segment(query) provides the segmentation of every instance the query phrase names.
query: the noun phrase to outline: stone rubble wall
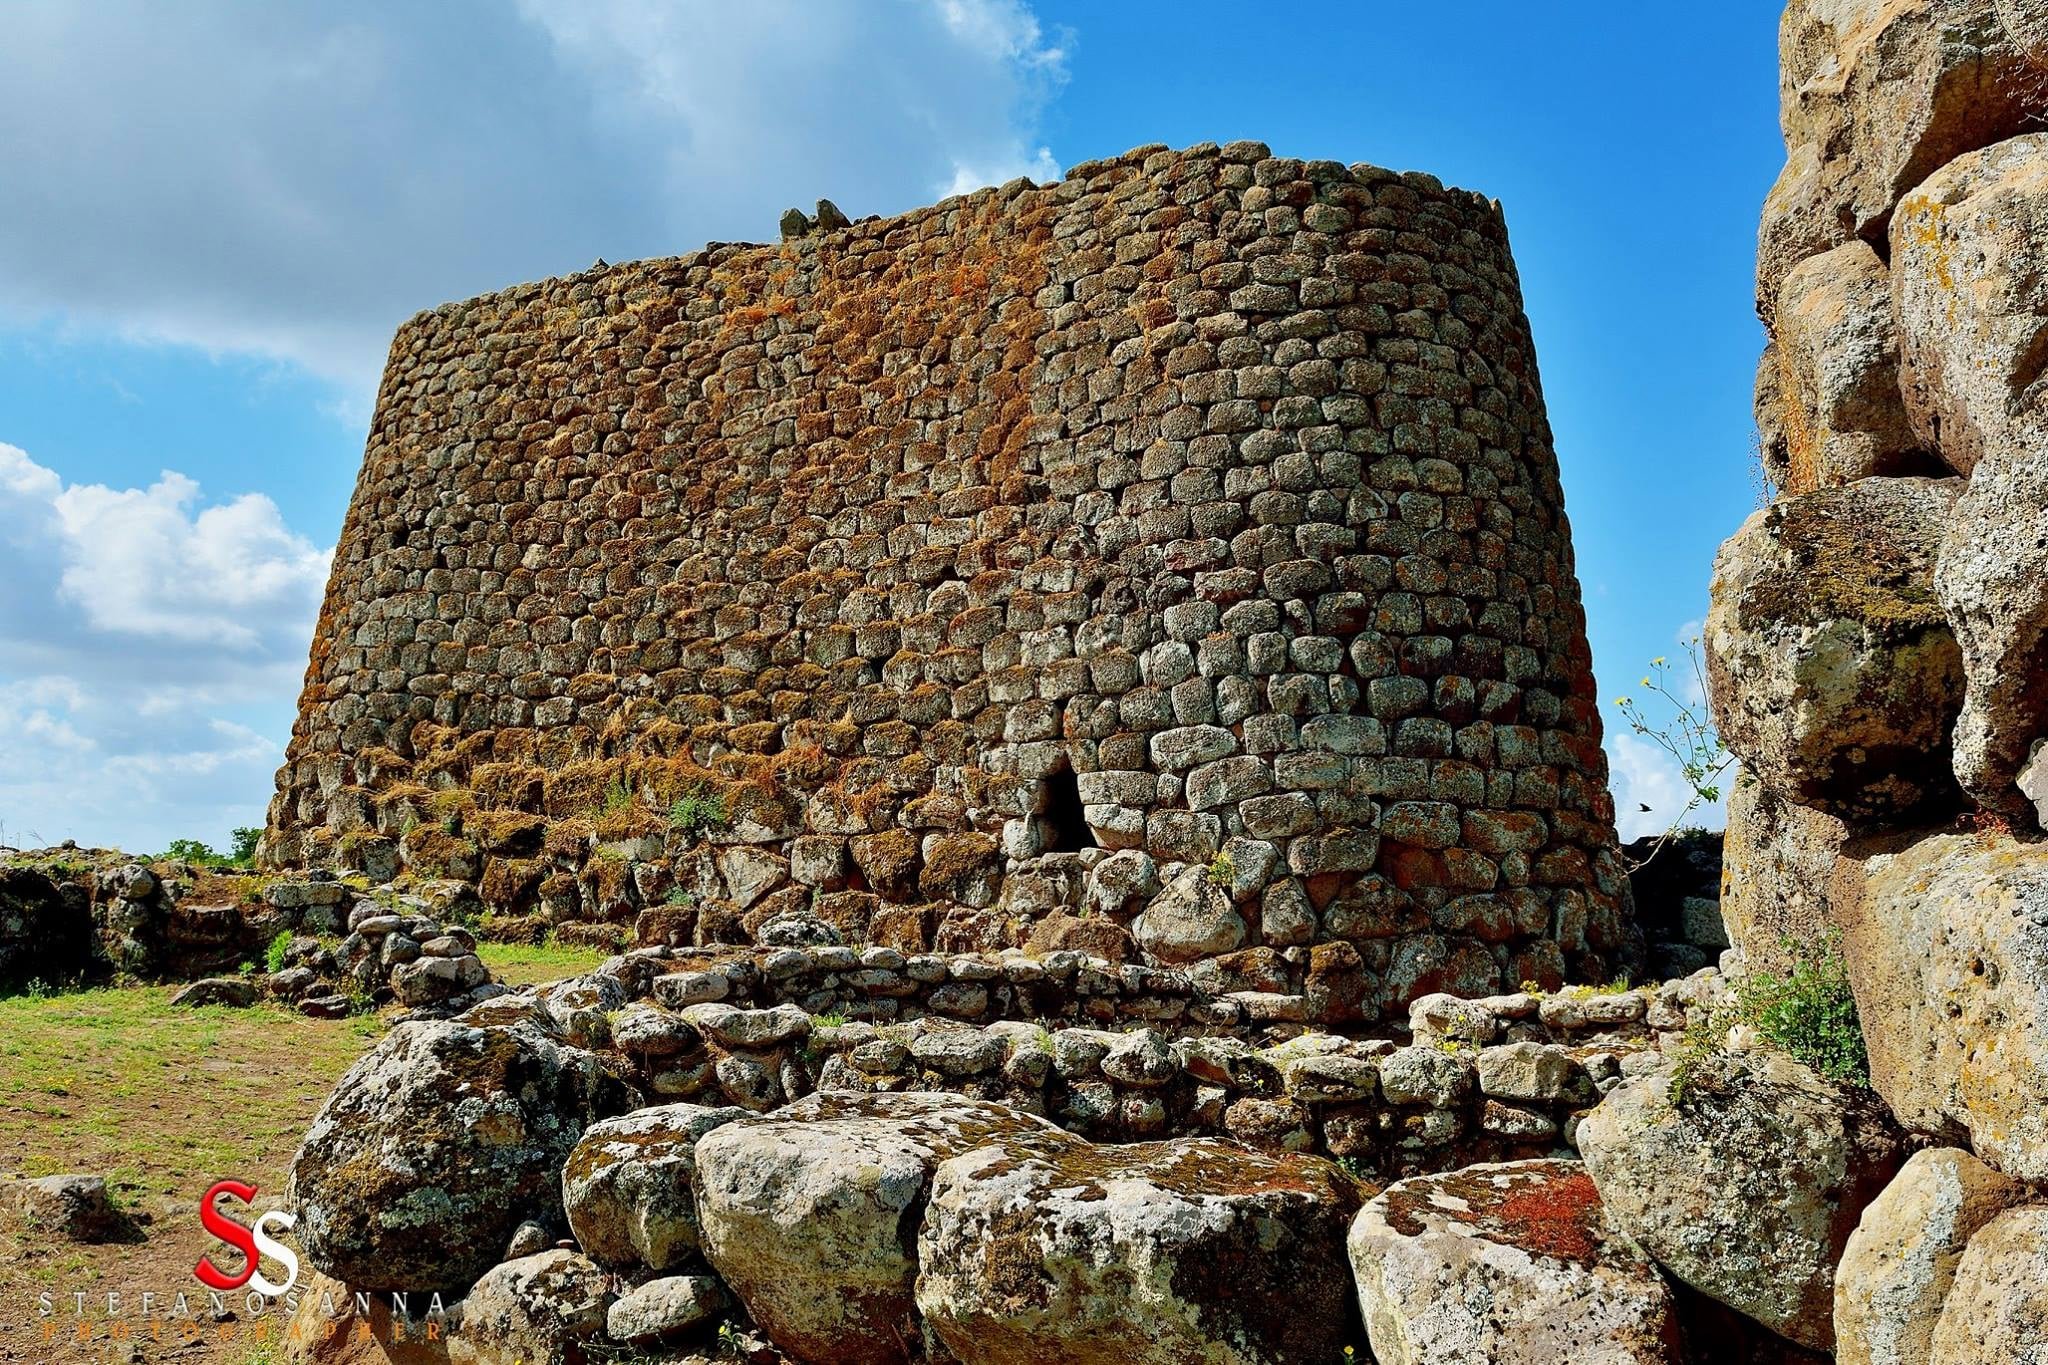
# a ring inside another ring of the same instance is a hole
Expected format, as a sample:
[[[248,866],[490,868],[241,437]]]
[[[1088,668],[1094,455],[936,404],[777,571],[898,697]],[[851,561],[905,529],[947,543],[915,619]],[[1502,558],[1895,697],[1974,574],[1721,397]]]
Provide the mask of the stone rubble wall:
[[[1245,1038],[922,1016],[886,1025],[814,1016],[761,993],[776,977],[714,972],[658,948],[619,956],[589,975],[500,995],[455,1019],[395,1029],[341,1081],[294,1160],[290,1192],[316,1279],[292,1330],[296,1340],[325,1336],[334,1318],[305,1304],[432,1284],[463,1300],[457,1331],[466,1349],[548,1359],[564,1340],[686,1350],[708,1341],[715,1324],[800,1359],[907,1361],[930,1328],[963,1360],[1034,1361],[1054,1336],[1084,1353],[1104,1322],[1166,1344],[1133,1342],[1127,1358],[1169,1365],[1205,1342],[1264,1340],[1258,1359],[1315,1362],[1347,1347],[1368,1360],[1361,1319],[1391,1286],[1365,1274],[1352,1221],[1385,1181],[1431,1180],[1464,1169],[1429,1206],[1483,1225],[1471,1250],[1515,1258],[1518,1292],[1538,1292],[1605,1242],[1643,1262],[1611,1229],[1574,1153],[1581,1119],[1630,1078],[1660,1076],[1664,1053],[1730,989],[1713,968],[1656,988],[1416,1001],[1405,1043],[1294,1030]],[[361,1212],[425,1196],[446,1212],[430,1239]],[[1639,1263],[1624,1286],[1593,1271],[1572,1297],[1672,1293]],[[1312,1349],[1269,1311],[1282,1284],[1317,1324]],[[1485,1172],[1541,1175],[1540,1192],[1515,1179],[1488,1195]],[[798,950],[823,970],[844,970],[837,948]],[[1393,1237],[1417,1231],[1394,1191]],[[1304,1198],[1327,1235],[1303,1240]],[[978,1348],[979,1329],[1028,1345]],[[728,986],[725,1000],[699,999],[713,976]],[[1351,1225],[1351,1267],[1332,1254]]]
[[[2048,269],[2048,8],[2034,0],[1792,0],[1780,25],[1785,169],[1766,201],[1759,233],[1757,305],[1771,335],[1757,381],[1757,418],[1772,497],[1720,551],[1705,634],[1715,723],[1745,771],[1732,787],[1726,848],[1725,925],[1745,967],[1782,973],[1822,953],[1838,953],[1856,1002],[1879,1112],[1861,1092],[1798,1103],[1784,1086],[1745,1113],[1727,1094],[1771,1091],[1761,1076],[1710,1078],[1720,1098],[1688,1112],[1623,1090],[1581,1131],[1601,1197],[1666,1269],[1705,1294],[1846,1365],[1912,1360],[1941,1365],[2038,1358],[2048,1349],[2040,1287],[2048,1278],[2038,1184],[2048,1173],[2048,589]],[[1787,1232],[1785,1190],[1819,1190],[1828,1171],[1853,1176],[1807,1226]],[[1704,1167],[1702,1182],[1670,1174],[1706,1144],[1725,1141],[1739,1159]]]
[[[0,988],[20,988],[34,981],[52,987],[114,975],[147,981],[189,983],[171,1003],[247,1006],[266,996],[312,1017],[336,1017],[397,1002],[413,1017],[448,1017],[499,992],[475,951],[477,938],[463,923],[479,911],[472,888],[459,883],[426,884],[404,895],[387,889],[369,893],[326,872],[286,876],[202,867],[174,860],[142,861],[117,851],[70,848],[18,853],[0,871]],[[267,959],[280,936],[286,937],[281,961],[273,968]]]
[[[1609,978],[1635,955],[1577,583],[1528,328],[1498,206],[1426,176],[1274,156],[1259,143],[1134,150],[1040,188],[1021,181],[900,216],[549,280],[420,314],[395,339],[263,847],[270,862],[469,880],[499,915],[624,923],[659,909],[693,942],[747,942],[760,923],[828,898],[843,940],[866,944],[877,920],[945,951],[1012,947],[1085,890],[1075,851],[1143,853],[1155,869],[1126,896],[1144,961],[1171,966],[1242,948],[1350,943],[1374,982],[1363,1012],[1397,1018],[1415,996]]]
[[[597,1019],[586,1006],[562,1007],[591,988],[571,982],[542,990],[572,1042],[612,1048],[632,1060],[631,1079],[655,1103],[686,1101],[764,1112],[818,1090],[951,1092],[1015,1105],[1095,1140],[1126,1142],[1194,1132],[1230,1136],[1254,1145],[1345,1157],[1369,1172],[1408,1173],[1569,1149],[1576,1118],[1625,1075],[1683,1037],[1696,1012],[1724,1001],[1727,989],[1714,968],[1652,988],[1509,995],[1470,1000],[1433,994],[1411,1005],[1406,1038],[1348,1039],[1243,1010],[1257,996],[1209,997],[1183,975],[1115,965],[1069,952],[1048,958],[904,957],[888,950],[827,947],[708,959],[641,950],[606,966],[630,1003]]]

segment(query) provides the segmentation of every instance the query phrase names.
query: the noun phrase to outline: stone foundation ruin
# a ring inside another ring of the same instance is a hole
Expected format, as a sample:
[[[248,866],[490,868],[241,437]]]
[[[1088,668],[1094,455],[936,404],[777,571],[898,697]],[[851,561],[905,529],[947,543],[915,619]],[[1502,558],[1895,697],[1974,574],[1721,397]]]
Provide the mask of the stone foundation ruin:
[[[839,942],[916,954],[1070,949],[1161,968],[1222,959],[1316,1005],[1316,1023],[1401,1018],[1415,997],[1607,979],[1640,955],[1614,830],[1578,586],[1528,329],[1498,205],[1420,175],[1276,157],[1258,143],[1131,151],[1041,188],[1023,182],[766,246],[730,245],[528,285],[419,315],[395,339],[263,847],[272,866],[333,862],[371,875],[468,880],[499,919],[633,925],[644,944]],[[1343,989],[1311,989],[1316,954]]]

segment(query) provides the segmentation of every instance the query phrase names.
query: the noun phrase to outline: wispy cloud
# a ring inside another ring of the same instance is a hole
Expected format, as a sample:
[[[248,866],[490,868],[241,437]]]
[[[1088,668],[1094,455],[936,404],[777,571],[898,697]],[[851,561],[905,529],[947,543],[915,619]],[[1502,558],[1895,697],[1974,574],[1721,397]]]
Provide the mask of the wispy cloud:
[[[689,251],[708,239],[769,239],[781,208],[831,196],[851,213],[901,211],[941,189],[1058,170],[1035,128],[1043,102],[1065,77],[1068,38],[1047,34],[1019,0],[913,0],[877,6],[717,0],[364,0],[342,7],[109,0],[89,7],[33,0],[9,6],[0,69],[0,318],[52,320],[83,332],[282,358],[338,381],[337,415],[361,421],[396,324],[421,307],[589,264]]]
[[[271,500],[253,493],[209,503],[195,481],[169,470],[147,489],[69,483],[16,446],[0,443],[0,638],[0,803],[10,840],[35,834],[148,849],[185,834],[220,840],[231,825],[259,821],[282,744],[249,721],[281,725],[297,690],[329,556],[286,526]]]

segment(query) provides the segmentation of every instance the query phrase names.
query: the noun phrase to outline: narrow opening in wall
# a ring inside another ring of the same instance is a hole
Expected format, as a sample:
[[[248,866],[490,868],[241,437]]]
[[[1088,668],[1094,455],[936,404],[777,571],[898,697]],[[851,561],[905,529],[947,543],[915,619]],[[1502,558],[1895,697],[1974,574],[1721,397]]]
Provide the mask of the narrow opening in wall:
[[[1047,852],[1075,852],[1097,846],[1085,818],[1076,775],[1069,769],[1063,768],[1045,778],[1046,799],[1042,818],[1047,828]]]

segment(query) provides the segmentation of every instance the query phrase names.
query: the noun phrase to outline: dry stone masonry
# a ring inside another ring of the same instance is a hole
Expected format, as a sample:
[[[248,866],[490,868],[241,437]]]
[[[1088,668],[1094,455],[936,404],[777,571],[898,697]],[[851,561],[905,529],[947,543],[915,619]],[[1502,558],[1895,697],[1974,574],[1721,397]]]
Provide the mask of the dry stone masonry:
[[[1250,142],[1129,152],[1041,188],[1022,180],[890,219],[805,218],[776,246],[731,245],[519,287],[419,315],[395,339],[264,844],[270,861],[469,880],[499,916],[644,924],[643,942],[748,943],[792,915],[820,920],[839,941],[921,952],[993,951],[1052,935],[1170,967],[1251,948],[1284,955],[1297,987],[1310,951],[1338,950],[1358,986],[1322,1019],[1397,1018],[1415,996],[1606,979],[1637,952],[1613,824],[1578,586],[1528,329],[1498,205],[1420,175],[1280,157]]]
[[[1714,716],[1745,770],[1729,805],[1725,928],[1746,964],[1780,970],[1837,949],[1855,998],[1873,1086],[1889,1115],[1764,1062],[1696,1064],[1674,1090],[1652,1074],[1622,1085],[1577,1131],[1609,1212],[1674,1276],[1781,1335],[1850,1365],[2048,1360],[2039,1184],[2048,1173],[2048,539],[2048,425],[2041,374],[2048,346],[2048,5],[2028,0],[1792,0],[1780,28],[1787,165],[1765,206],[1759,238],[1757,305],[1772,334],[1758,382],[1757,413],[1775,496],[1721,550],[1707,631]],[[1722,1167],[1673,1173],[1704,1140],[1748,1153]]]

